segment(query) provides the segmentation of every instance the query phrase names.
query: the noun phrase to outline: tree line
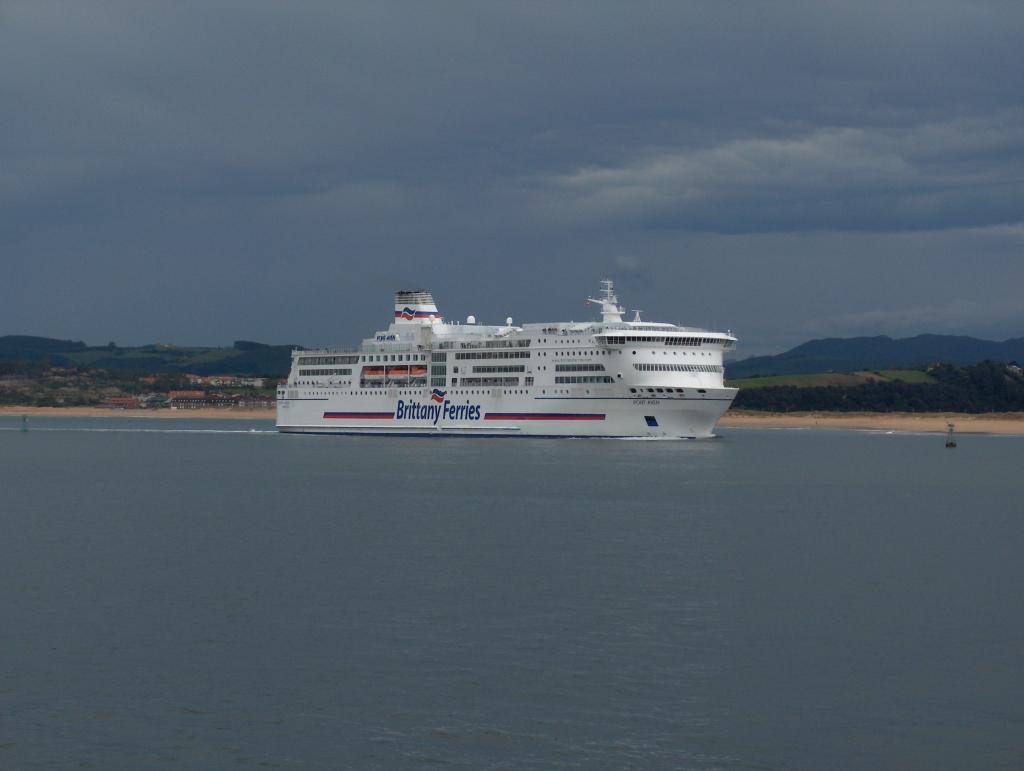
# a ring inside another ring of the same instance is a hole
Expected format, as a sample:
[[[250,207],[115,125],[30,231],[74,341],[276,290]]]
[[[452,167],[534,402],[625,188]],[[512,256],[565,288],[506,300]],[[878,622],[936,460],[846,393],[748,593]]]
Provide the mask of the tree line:
[[[897,380],[871,382],[853,386],[768,386],[757,388],[741,389],[733,404],[734,408],[778,412],[830,411],[843,412],[957,412],[972,413],[1024,411],[1024,376],[1018,367],[998,362],[986,361],[970,366],[937,365],[927,370],[935,381],[928,383],[909,383]]]

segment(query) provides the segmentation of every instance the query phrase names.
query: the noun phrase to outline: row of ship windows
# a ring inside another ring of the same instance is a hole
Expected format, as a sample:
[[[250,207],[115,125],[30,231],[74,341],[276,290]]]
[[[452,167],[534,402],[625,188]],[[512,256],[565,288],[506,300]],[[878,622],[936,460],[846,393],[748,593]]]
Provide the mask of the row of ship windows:
[[[472,366],[472,373],[488,373],[492,374],[499,373],[521,373],[525,371],[525,365],[487,366]]]
[[[383,396],[393,396],[396,392],[392,390],[378,390],[347,391],[347,395],[352,396],[374,397]],[[490,395],[492,391],[452,389],[446,393],[450,397],[473,395]],[[302,391],[300,397],[307,397],[315,395],[322,396],[337,395],[338,391]],[[532,392],[527,389],[514,389],[504,389],[504,395],[528,395]],[[415,390],[408,391],[400,390],[396,393],[401,396],[422,396],[422,392]],[[550,393],[567,395],[572,392],[568,389],[550,389]],[[658,393],[670,392],[674,389],[659,389]],[[541,389],[541,395],[548,395],[548,389]],[[675,389],[679,395],[683,395],[683,389]],[[646,389],[652,393],[656,389]],[[699,393],[704,393],[704,389],[699,389]],[[588,388],[585,393],[590,394],[591,392]],[[631,389],[635,394],[637,389]]]
[[[351,396],[410,396],[414,397],[423,396],[422,390],[383,390],[379,389],[371,390],[367,389],[358,391],[352,390],[339,392],[335,390],[325,391],[302,391],[298,396],[307,397],[311,395],[334,396],[339,394]],[[492,391],[462,390],[451,390],[447,392],[447,396],[472,395],[470,394],[490,395]],[[530,392],[524,389],[506,389],[504,394],[525,394]],[[280,396],[285,399],[290,397]],[[297,398],[293,396],[289,398]]]
[[[365,355],[359,358],[364,362],[377,362],[425,361],[427,356],[419,354],[384,354],[380,355]]]
[[[463,351],[456,353],[456,359],[489,358],[530,358],[530,352],[510,350],[496,351],[482,351],[477,349],[509,349],[530,347],[532,340],[507,340],[459,343],[448,341],[438,343],[438,349],[451,349],[458,345]],[[427,358],[426,354],[366,354],[362,355],[300,356],[299,366],[317,366],[387,361],[423,361]],[[699,346],[703,344],[720,344],[728,350],[734,346],[732,341],[718,338],[700,337],[609,336],[596,336],[597,341],[607,344],[620,345],[631,342],[663,343],[669,345]],[[447,350],[440,350],[430,353],[430,359],[435,362],[447,360]],[[608,350],[581,351],[578,355],[608,355]],[[579,341],[568,339],[556,339],[555,343],[579,345]],[[576,352],[556,351],[555,355],[577,355]],[[547,339],[539,339],[537,343],[548,343]]]
[[[442,341],[437,344],[439,349],[453,349],[457,346],[461,349],[473,349],[518,348],[527,347],[531,344],[531,339],[518,339],[510,340],[507,339],[503,340],[495,340],[472,342]]]
[[[483,366],[472,366],[472,374],[502,374],[521,373],[525,372],[525,365],[514,365],[496,366],[485,365]],[[447,374],[447,366],[432,366],[431,375],[436,376],[442,376]],[[459,366],[453,366],[452,370],[453,374],[459,374]]]
[[[614,381],[612,377],[606,375],[604,376],[555,376],[555,384],[572,384],[595,383],[613,383]]]
[[[630,388],[630,393],[640,396],[644,394],[675,394],[682,395],[686,392],[683,388],[661,387],[649,387],[645,388]],[[397,392],[391,389],[362,389],[357,391],[350,390],[346,393],[351,396],[385,396]],[[453,390],[448,393],[452,396],[489,393],[484,391],[464,390]],[[315,395],[329,396],[338,392],[330,389],[330,391],[314,391],[302,392],[302,396]],[[403,395],[417,396],[423,393],[419,390],[400,390],[396,394]],[[517,390],[505,390],[504,394],[529,394],[530,390],[524,389]],[[559,394],[569,394],[570,390],[562,389],[552,389],[552,393]],[[463,386],[479,386],[484,384],[467,382],[464,378]],[[695,391],[701,394],[707,394],[706,389],[700,388]],[[526,386],[533,385],[532,378],[527,378]],[[600,382],[612,382],[610,377]],[[542,389],[541,394],[547,394],[547,389]],[[515,382],[507,385],[515,386],[519,384]],[[446,385],[443,382],[435,385]],[[453,380],[453,388],[457,383]],[[560,380],[558,384],[565,384]]]
[[[616,344],[620,345],[626,342],[650,342],[659,343],[663,342],[667,345],[683,345],[698,346],[704,344],[720,344],[727,348],[734,347],[733,341],[720,338],[706,337],[675,337],[630,335],[613,335],[601,334],[594,337],[606,344]],[[553,340],[559,344],[578,344],[578,340],[562,338]],[[644,329],[652,331],[660,331],[660,327],[638,327],[634,329]],[[583,330],[570,332],[574,335],[584,335],[588,333]],[[547,339],[539,339],[537,343],[548,343]]]
[[[299,366],[309,366],[347,364],[351,364],[358,363],[360,357],[357,355],[350,355],[346,356],[304,356],[299,358]]]
[[[634,368],[639,371],[672,371],[695,372],[707,372],[724,373],[724,367],[716,365],[676,364],[657,364],[635,363]]]
[[[645,392],[649,394],[673,393],[684,394],[684,388],[658,387],[649,387],[647,388],[630,388],[630,393],[641,395]],[[700,388],[701,389],[696,389],[697,393],[704,394],[706,393],[706,389]]]
[[[353,364],[363,362],[395,362],[426,361],[426,356],[419,354],[382,354],[378,355],[305,357],[300,357],[298,362],[300,366],[342,364]]]
[[[485,377],[481,378],[473,377],[463,377],[460,382],[464,386],[498,386],[502,387],[509,386],[518,386],[520,382],[518,377]],[[534,377],[526,377],[524,384],[528,386],[533,385]],[[454,386],[459,384],[459,378],[452,378],[451,384]]]
[[[364,389],[364,390],[340,392],[349,396],[395,396],[422,396],[422,391],[416,390],[396,390],[390,389],[384,390],[378,389],[372,390]],[[329,396],[338,395],[338,390],[310,390],[287,396],[283,394],[278,394],[281,399],[296,398],[307,398],[311,396]],[[493,391],[469,390],[453,389],[446,392],[449,397],[472,395],[490,395]],[[529,395],[532,391],[528,389],[507,388],[502,392],[506,395]],[[550,389],[551,394],[562,394],[567,395],[572,392],[568,389]],[[671,388],[657,388],[657,393],[674,392]],[[541,395],[548,395],[548,389],[541,389]],[[676,393],[683,394],[683,389],[676,389]],[[653,394],[656,389],[646,389]],[[637,389],[631,389],[631,393],[637,393]],[[705,393],[704,389],[698,389],[700,393]],[[588,388],[585,393],[590,394],[591,392]]]
[[[368,354],[370,355],[299,357],[299,367],[306,366],[383,362],[427,361],[426,354]],[[455,352],[456,360],[531,358],[531,351],[473,351]],[[610,355],[611,351],[600,349],[585,350],[554,351],[553,356],[591,356]],[[607,338],[608,343],[627,341],[634,342],[657,341],[663,338],[633,337],[624,338]],[[433,352],[430,357],[431,362],[447,362],[447,352]],[[712,338],[665,338],[666,344],[689,344],[687,343],[673,343],[672,340],[684,340],[699,339],[720,342]],[[546,356],[548,352],[542,352],[537,355]]]
[[[330,363],[350,360],[345,363],[370,362],[385,362],[426,361],[426,356],[417,354],[384,354],[382,355],[372,355],[344,357],[306,357],[300,358],[300,365],[312,363]],[[475,351],[471,352],[458,352],[454,355],[457,360],[505,359],[530,358],[532,354],[528,351]],[[554,351],[554,356],[591,356],[610,355],[611,351],[598,349],[588,350]],[[431,362],[447,362],[447,353],[434,353],[431,357]],[[539,356],[547,356],[547,352],[539,352]]]
[[[299,372],[300,376],[321,376],[344,375],[351,375],[352,372],[351,368],[340,368],[338,369],[300,369]]]
[[[377,355],[324,356],[310,357],[300,357],[298,362],[300,366],[351,364],[363,362],[380,362],[425,361],[427,357],[423,354],[381,354]]]
[[[531,353],[516,351],[500,351],[498,352],[475,352],[457,353],[456,358],[462,360],[521,358],[528,358]],[[692,365],[637,365],[637,369],[651,371],[653,367],[662,371],[705,371],[714,372],[723,371],[722,367],[709,369],[705,368],[693,369]],[[525,365],[508,365],[504,366],[481,366],[472,368],[475,373],[498,373],[521,372],[525,370]],[[604,364],[556,364],[556,371],[605,371]],[[299,374],[303,376],[317,376],[350,375],[352,370],[344,369],[300,369]],[[400,361],[424,358],[414,354],[397,354],[362,357],[374,361]],[[564,351],[555,353],[556,356],[562,355],[583,356],[603,353],[608,355],[609,351]],[[431,368],[431,376],[441,376],[446,374],[446,364],[433,364]],[[341,359],[346,357],[307,357],[311,360]],[[434,354],[434,360],[445,361],[446,354]],[[700,355],[710,355],[708,352]],[[354,359],[359,357],[347,357]]]
[[[637,371],[652,372],[695,372],[724,373],[724,367],[719,365],[673,364],[649,363],[634,363],[634,367]],[[598,364],[560,364],[555,366],[556,372],[604,372],[605,366]],[[489,366],[473,367],[473,374],[491,374],[522,373],[526,368],[522,365],[505,367]],[[467,380],[474,381],[468,385],[518,385],[518,378],[495,378],[462,378],[465,384]],[[303,376],[340,376],[351,375],[351,369],[302,369],[299,374]],[[446,385],[445,367],[432,367],[431,386],[442,386]],[[555,383],[613,382],[611,378],[593,377],[589,379],[572,379],[556,376]],[[415,378],[413,382],[417,382],[420,378]],[[527,378],[531,383],[533,378]],[[456,375],[459,368],[455,368]],[[455,377],[453,383],[458,381]]]
[[[728,347],[727,342],[719,338],[701,337],[667,337],[645,336],[605,336],[603,339],[606,344],[615,345],[638,342],[651,343],[662,343],[666,345],[697,346],[708,344],[721,344]]]
[[[627,342],[663,342],[667,345],[688,345],[695,346],[703,344],[716,344],[731,345],[731,341],[726,341],[719,338],[701,337],[682,337],[638,336],[599,336],[608,344],[623,344]],[[529,347],[533,341],[526,339],[524,340],[492,341],[461,343],[446,341],[438,343],[438,349],[450,350],[457,347],[462,350],[504,348],[517,348]],[[566,338],[560,339],[556,338],[553,342],[557,344],[579,344],[579,340]],[[547,344],[548,340],[545,338],[536,340],[537,344]],[[579,335],[585,335],[586,331],[581,330],[572,334]]]
[[[454,355],[456,360],[489,359],[528,358],[532,357],[530,351],[494,351],[490,352],[476,351],[470,352],[458,352]]]

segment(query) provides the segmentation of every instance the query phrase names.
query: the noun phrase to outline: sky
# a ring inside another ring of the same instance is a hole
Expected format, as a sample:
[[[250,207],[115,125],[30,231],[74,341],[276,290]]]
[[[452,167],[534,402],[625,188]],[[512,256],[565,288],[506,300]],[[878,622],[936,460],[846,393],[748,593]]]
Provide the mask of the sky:
[[[310,345],[352,343],[387,325],[395,289],[430,289],[446,317],[491,323],[588,319],[596,313],[583,302],[606,276],[616,280],[621,301],[646,319],[730,329],[740,338],[739,355],[777,352],[815,337],[936,332],[1004,339],[1024,335],[1024,2],[947,0],[583,2],[399,2],[178,0],[163,3],[0,0],[0,334],[33,334],[105,343],[223,344],[238,339]]]

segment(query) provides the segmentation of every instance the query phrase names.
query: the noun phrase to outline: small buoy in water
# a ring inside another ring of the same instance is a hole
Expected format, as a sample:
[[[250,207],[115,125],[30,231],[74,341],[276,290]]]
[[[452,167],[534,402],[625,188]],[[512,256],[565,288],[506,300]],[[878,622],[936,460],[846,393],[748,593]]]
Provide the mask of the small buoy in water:
[[[28,432],[28,424],[27,415],[22,415],[22,419],[21,430],[23,432]]]
[[[954,424],[950,422],[947,425],[947,436],[945,446],[947,448],[956,448],[957,444],[954,438]]]

